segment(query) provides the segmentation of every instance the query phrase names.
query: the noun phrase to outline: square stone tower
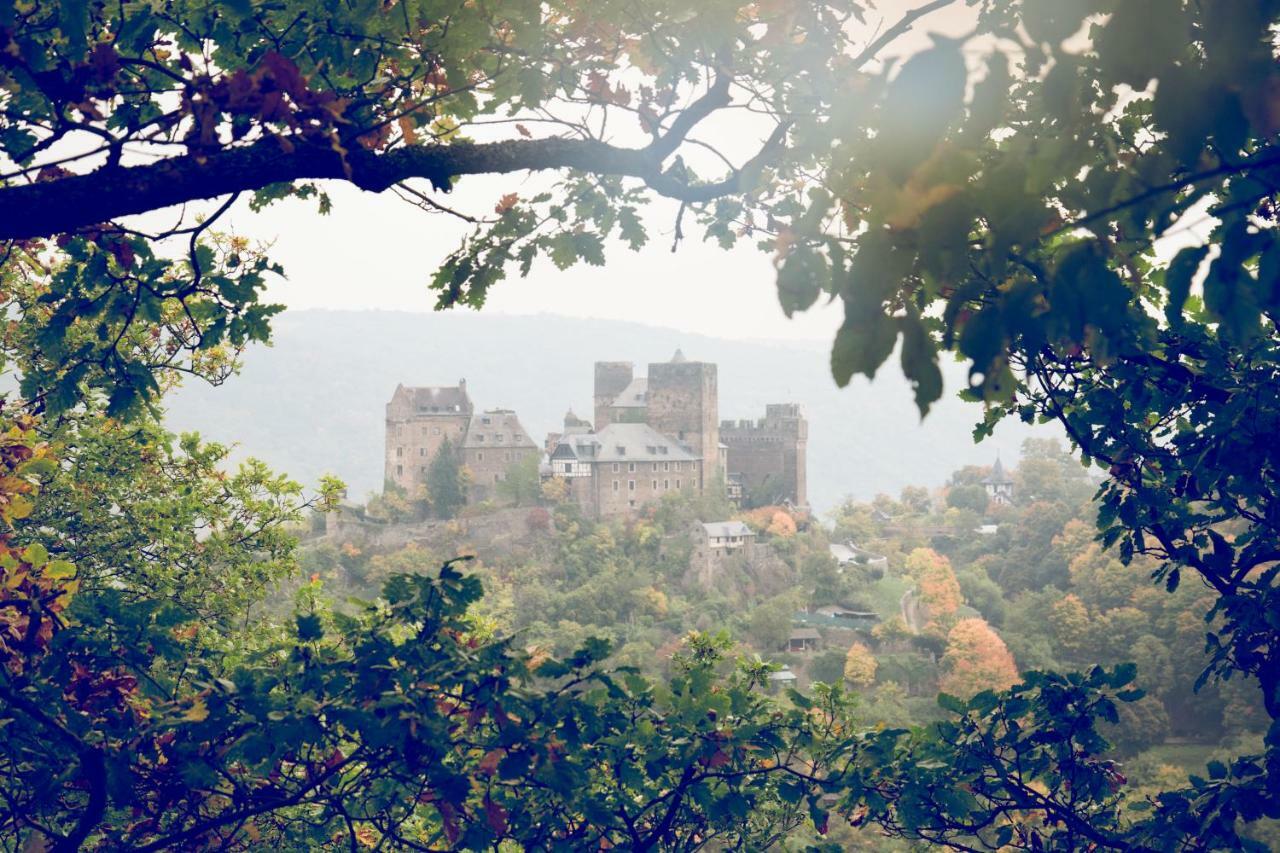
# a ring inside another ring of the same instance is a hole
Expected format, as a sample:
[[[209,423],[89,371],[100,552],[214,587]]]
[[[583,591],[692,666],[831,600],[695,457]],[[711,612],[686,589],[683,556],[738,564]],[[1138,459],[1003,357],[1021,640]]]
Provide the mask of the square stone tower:
[[[748,506],[788,502],[802,508],[807,507],[807,448],[808,424],[799,406],[793,403],[767,404],[764,418],[757,420],[723,421],[720,427],[722,439],[727,448],[726,468],[730,474],[735,475],[745,491],[744,498]]]
[[[464,379],[457,386],[443,387],[412,387],[398,385],[386,407],[385,434],[385,481],[396,485],[411,494],[426,481],[426,475],[431,461],[447,437],[455,450],[461,448],[473,410]]]
[[[704,488],[710,488],[715,483],[723,483],[725,474],[721,453],[718,410],[717,366],[713,363],[688,361],[678,349],[671,361],[650,364],[648,368],[647,407],[646,422],[661,434],[674,438],[703,460]]]
[[[634,367],[631,362],[596,362],[594,366],[594,427],[598,432],[610,424],[610,409],[614,402],[633,381]]]

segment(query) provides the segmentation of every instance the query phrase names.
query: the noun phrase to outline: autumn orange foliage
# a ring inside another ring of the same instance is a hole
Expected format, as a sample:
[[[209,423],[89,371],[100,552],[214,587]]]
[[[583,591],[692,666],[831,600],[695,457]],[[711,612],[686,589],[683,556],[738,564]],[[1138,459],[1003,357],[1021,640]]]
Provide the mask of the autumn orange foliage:
[[[924,606],[926,621],[923,630],[940,636],[945,634],[950,627],[963,600],[959,584],[949,561],[946,557],[928,548],[919,548],[912,551],[906,562],[907,573],[916,583],[920,602]]]
[[[998,634],[982,618],[968,618],[959,621],[948,634],[947,647],[941,662],[943,674],[940,684],[941,691],[963,698],[968,698],[984,690],[1004,690],[1019,681],[1019,673],[1011,654]]]
[[[857,686],[870,686],[874,681],[878,665],[875,657],[867,646],[859,642],[854,642],[850,647],[847,653],[844,669],[844,678],[849,682]]]
[[[742,515],[742,520],[754,530],[782,538],[788,538],[796,534],[798,527],[795,516],[782,506],[765,506],[748,511]]]

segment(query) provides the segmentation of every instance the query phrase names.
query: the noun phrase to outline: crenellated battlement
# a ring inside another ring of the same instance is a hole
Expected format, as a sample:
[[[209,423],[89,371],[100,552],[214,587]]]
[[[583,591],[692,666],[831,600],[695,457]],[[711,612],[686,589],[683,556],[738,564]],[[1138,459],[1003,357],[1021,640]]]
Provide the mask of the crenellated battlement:
[[[751,504],[775,503],[787,500],[801,506],[807,504],[806,469],[808,424],[799,405],[792,403],[766,404],[765,417],[756,419],[722,420],[720,427],[720,437],[728,451],[728,470],[739,477],[745,491],[744,498]]]

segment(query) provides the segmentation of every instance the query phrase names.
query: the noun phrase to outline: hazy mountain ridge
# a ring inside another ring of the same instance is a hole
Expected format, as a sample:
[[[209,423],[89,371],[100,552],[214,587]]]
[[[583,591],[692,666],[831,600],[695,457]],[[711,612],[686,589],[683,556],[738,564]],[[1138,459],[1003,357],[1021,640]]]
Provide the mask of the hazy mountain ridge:
[[[439,313],[288,311],[277,320],[274,346],[249,350],[241,374],[216,389],[194,382],[169,397],[169,424],[177,431],[197,429],[207,438],[237,444],[242,455],[255,455],[309,485],[329,471],[346,480],[355,498],[381,488],[384,406],[397,384],[450,385],[465,377],[470,395],[479,408],[514,408],[535,440],[559,426],[568,408],[590,420],[594,360],[634,360],[639,374],[649,362],[669,359],[678,346],[691,359],[718,363],[721,419],[758,418],[769,402],[800,402],[809,420],[809,495],[816,509],[826,511],[847,494],[866,499],[879,492],[897,493],[905,484],[939,485],[953,469],[969,463],[990,464],[998,448],[1006,459],[1017,459],[1018,445],[1032,430],[1020,424],[1004,424],[993,439],[975,447],[970,434],[981,411],[953,396],[965,376],[960,365],[945,365],[948,394],[921,424],[907,384],[891,365],[872,384],[860,379],[841,391],[830,377],[825,349],[810,345],[731,341],[619,321],[459,312]]]

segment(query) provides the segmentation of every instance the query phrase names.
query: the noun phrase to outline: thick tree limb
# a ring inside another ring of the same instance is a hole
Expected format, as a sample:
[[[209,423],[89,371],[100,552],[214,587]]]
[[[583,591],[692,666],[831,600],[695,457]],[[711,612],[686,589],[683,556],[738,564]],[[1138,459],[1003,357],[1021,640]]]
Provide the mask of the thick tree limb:
[[[623,148],[592,140],[568,139],[516,140],[480,144],[414,145],[379,154],[354,148],[343,157],[328,144],[291,141],[288,150],[274,138],[202,156],[186,155],[137,166],[99,169],[90,173],[0,189],[0,240],[27,239],[69,232],[119,218],[197,200],[256,190],[274,183],[311,179],[347,180],[361,189],[378,193],[409,178],[423,178],[445,191],[454,177],[471,174],[570,169],[642,179],[661,194],[690,203],[704,202],[738,191],[744,176],[751,176],[781,149],[786,130],[782,125],[746,167],[716,183],[692,185],[662,172],[660,151]]]

